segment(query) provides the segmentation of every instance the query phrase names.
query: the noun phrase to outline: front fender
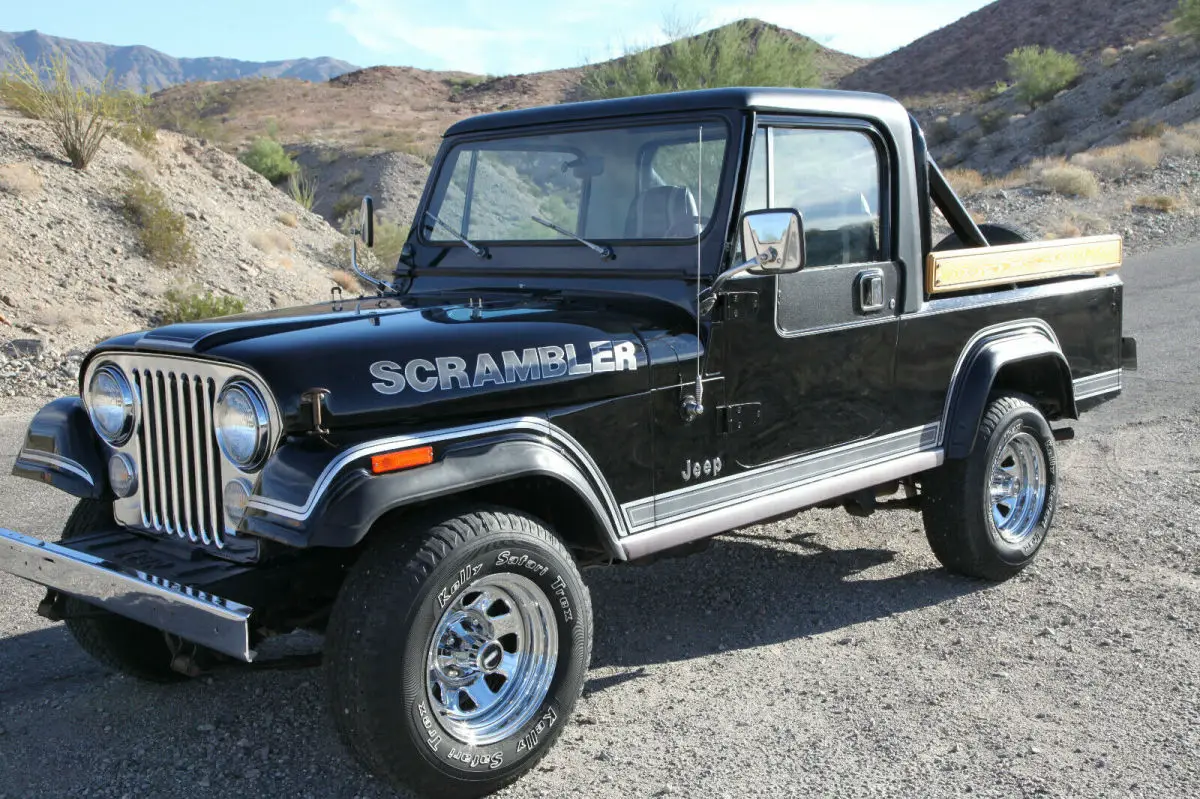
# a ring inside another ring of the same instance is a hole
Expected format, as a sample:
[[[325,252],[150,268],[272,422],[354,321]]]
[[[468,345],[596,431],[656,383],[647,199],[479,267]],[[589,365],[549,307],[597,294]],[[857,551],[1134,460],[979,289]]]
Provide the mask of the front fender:
[[[977,431],[998,378],[1005,369],[1028,366],[1033,384],[1016,386],[1022,393],[1049,395],[1060,405],[1064,417],[1074,418],[1078,416],[1070,367],[1052,330],[1041,320],[1027,320],[1022,322],[981,332],[968,346],[962,356],[948,395],[944,444],[947,459],[959,459],[967,457],[973,449]]]
[[[245,532],[295,547],[351,547],[359,543],[384,514],[397,509],[523,477],[547,477],[567,486],[590,513],[603,536],[605,549],[620,558],[618,522],[603,498],[604,491],[572,458],[550,442],[534,435],[516,434],[501,437],[456,443],[438,452],[436,461],[431,464],[389,474],[372,475],[364,462],[342,470],[310,512],[297,519],[277,512],[275,503],[252,501],[241,527]]]
[[[12,471],[14,475],[48,484],[65,492],[81,498],[100,499],[108,495],[104,464],[100,446],[86,410],[81,399],[68,397],[54,400],[38,411],[29,425],[23,446],[17,457]]]

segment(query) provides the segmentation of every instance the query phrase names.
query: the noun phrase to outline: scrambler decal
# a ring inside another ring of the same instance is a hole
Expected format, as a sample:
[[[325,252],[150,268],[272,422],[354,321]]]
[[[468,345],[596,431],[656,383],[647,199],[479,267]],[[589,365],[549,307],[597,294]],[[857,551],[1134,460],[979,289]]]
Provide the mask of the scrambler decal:
[[[377,361],[370,366],[370,374],[378,381],[371,384],[375,391],[385,395],[398,394],[407,387],[421,393],[439,390],[482,388],[486,386],[531,382],[561,377],[599,373],[638,370],[637,347],[632,341],[589,341],[590,352],[582,362],[574,344],[528,348],[519,352],[511,350],[501,352],[499,358],[485,352],[476,355],[472,366],[462,357],[437,357],[432,361],[418,357],[402,364],[391,361]]]

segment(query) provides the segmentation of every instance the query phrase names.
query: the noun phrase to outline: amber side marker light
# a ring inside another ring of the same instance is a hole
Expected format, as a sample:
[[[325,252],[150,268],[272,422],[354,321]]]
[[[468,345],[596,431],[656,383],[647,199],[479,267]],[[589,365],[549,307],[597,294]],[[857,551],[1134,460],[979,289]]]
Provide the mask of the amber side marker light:
[[[371,456],[371,472],[377,475],[388,473],[428,464],[433,462],[433,447],[428,446],[398,451]]]

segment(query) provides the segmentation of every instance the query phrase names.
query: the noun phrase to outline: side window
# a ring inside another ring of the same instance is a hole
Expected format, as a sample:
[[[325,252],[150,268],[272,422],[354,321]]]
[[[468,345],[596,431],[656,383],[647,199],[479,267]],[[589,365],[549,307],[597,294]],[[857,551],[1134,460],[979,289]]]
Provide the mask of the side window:
[[[879,155],[869,135],[858,131],[790,128],[778,128],[773,131],[773,207],[793,207],[801,213],[805,223],[808,266],[813,267],[879,261],[882,255],[880,245],[880,222],[881,188]]]

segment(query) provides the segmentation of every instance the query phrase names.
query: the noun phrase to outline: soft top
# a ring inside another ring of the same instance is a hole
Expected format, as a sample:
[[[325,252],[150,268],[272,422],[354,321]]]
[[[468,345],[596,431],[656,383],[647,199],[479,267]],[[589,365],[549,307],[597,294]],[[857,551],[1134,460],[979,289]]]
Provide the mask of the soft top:
[[[485,114],[463,120],[448,128],[446,136],[558,123],[636,115],[711,110],[749,110],[841,115],[874,118],[888,125],[908,125],[908,114],[900,103],[889,97],[877,94],[827,90],[780,88],[721,88],[605,100],[569,103]]]

